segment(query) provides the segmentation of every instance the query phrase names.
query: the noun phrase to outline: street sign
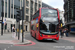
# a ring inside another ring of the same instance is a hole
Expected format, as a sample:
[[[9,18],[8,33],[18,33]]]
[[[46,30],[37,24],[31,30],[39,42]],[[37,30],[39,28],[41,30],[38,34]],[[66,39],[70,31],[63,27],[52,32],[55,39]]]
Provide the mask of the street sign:
[[[6,22],[6,19],[5,20]]]

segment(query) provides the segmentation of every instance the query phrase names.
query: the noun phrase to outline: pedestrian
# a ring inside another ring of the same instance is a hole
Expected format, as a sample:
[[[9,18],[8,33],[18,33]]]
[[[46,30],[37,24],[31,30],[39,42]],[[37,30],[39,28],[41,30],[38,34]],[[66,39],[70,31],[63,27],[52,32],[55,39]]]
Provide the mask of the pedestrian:
[[[9,31],[9,26],[8,28],[8,33]]]
[[[63,31],[64,31],[61,27],[60,31],[61,39],[63,36]]]
[[[16,35],[14,25],[12,28],[12,37],[14,37],[14,39]]]
[[[68,37],[68,33],[69,31],[66,27],[66,37]]]
[[[61,27],[60,30],[60,34],[61,36],[62,29]]]

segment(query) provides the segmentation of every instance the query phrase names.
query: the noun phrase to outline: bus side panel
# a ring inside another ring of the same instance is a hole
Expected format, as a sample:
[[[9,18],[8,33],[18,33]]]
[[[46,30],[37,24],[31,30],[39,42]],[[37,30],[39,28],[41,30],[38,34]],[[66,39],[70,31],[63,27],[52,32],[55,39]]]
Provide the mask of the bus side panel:
[[[36,32],[32,30],[32,36],[35,37],[34,35],[35,33]]]
[[[37,41],[39,37],[39,23],[36,23],[36,29],[35,33],[36,32],[35,34]]]

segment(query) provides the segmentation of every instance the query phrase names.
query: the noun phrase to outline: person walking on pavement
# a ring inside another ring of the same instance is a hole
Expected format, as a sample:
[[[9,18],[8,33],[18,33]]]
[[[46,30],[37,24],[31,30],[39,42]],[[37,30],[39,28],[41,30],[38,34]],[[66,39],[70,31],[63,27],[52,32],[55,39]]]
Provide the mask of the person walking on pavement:
[[[69,32],[67,28],[66,29],[66,37],[68,37],[68,32]]]
[[[14,25],[12,28],[12,37],[14,37],[14,39],[16,35]]]
[[[60,31],[61,39],[63,36],[63,31],[64,31],[61,27]]]

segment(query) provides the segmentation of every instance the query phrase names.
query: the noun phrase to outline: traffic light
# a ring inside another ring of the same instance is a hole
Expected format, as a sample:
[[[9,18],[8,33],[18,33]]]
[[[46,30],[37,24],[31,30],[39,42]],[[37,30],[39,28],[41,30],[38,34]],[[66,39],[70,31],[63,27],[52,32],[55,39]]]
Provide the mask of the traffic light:
[[[21,11],[19,11],[21,10],[17,11],[16,21],[19,22],[21,19]]]

